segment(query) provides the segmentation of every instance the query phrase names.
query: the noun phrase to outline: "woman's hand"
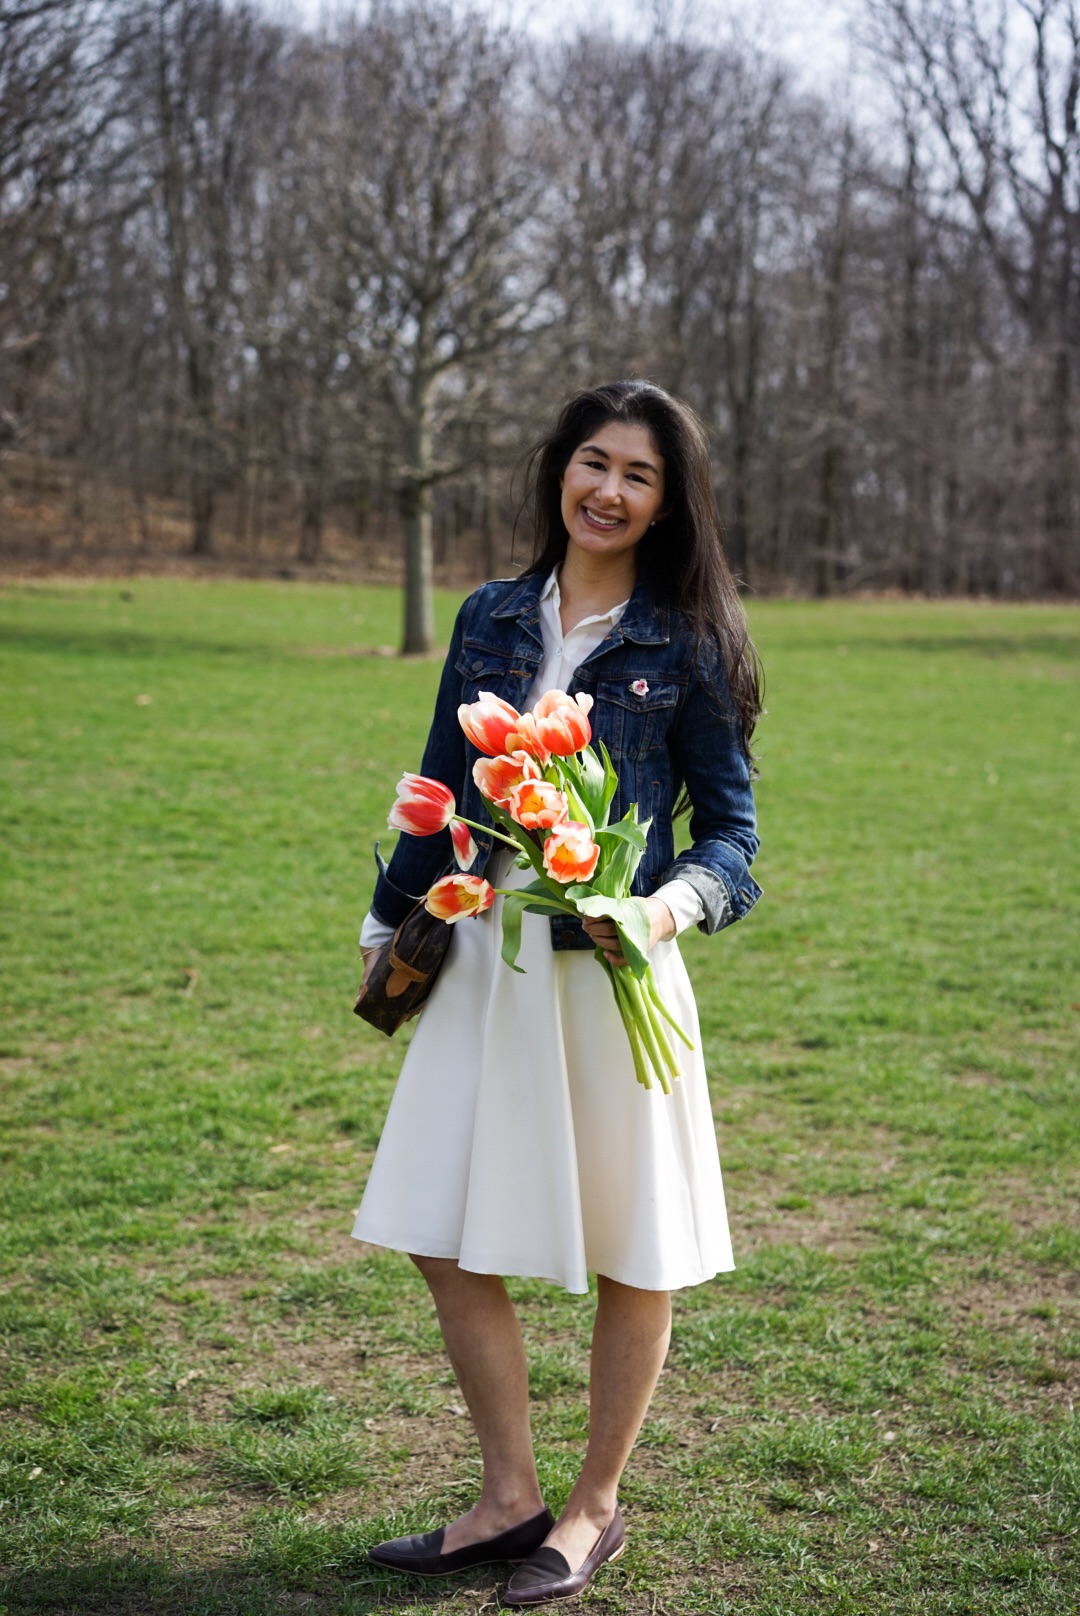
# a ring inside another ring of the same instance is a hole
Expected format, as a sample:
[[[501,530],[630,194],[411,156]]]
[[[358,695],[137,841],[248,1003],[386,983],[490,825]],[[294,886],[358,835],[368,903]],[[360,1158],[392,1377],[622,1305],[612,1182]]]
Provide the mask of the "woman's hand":
[[[601,948],[610,964],[619,967],[627,966],[628,962],[621,952],[621,945],[615,923],[607,917],[582,917],[583,926],[593,943]],[[652,950],[658,942],[672,938],[676,935],[676,925],[671,911],[663,901],[657,898],[644,898],[651,923],[648,950]]]

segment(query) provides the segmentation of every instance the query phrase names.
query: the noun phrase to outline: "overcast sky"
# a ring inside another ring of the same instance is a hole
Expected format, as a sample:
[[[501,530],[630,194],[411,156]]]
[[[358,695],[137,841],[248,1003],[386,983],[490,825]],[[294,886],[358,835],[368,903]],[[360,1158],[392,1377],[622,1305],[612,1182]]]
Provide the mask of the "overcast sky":
[[[724,4],[722,0],[700,0],[692,9],[700,15],[737,16],[739,30],[788,59],[804,87],[827,93],[848,81],[850,63],[848,18],[853,0],[750,0],[750,5]],[[508,16],[544,37],[574,31],[583,18],[594,24],[608,21],[617,32],[632,35],[648,27],[652,6],[639,0],[479,0],[498,16]],[[291,10],[312,22],[339,8],[339,0],[271,0],[267,9]]]

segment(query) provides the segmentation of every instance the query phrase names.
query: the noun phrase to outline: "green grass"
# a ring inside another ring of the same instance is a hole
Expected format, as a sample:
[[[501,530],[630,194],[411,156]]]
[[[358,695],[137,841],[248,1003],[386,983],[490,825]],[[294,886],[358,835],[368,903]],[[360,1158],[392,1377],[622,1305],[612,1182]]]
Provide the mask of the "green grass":
[[[494,1574],[424,1585],[377,1574],[363,1559],[369,1541],[434,1525],[470,1500],[477,1461],[425,1296],[404,1257],[356,1247],[347,1236],[402,1052],[350,1016],[357,930],[372,882],[371,851],[400,769],[417,766],[439,664],[352,653],[394,641],[399,601],[389,590],[144,581],[5,587],[1,593],[3,970],[0,986],[0,1611],[85,1613],[472,1612],[494,1603]],[[739,1269],[677,1299],[673,1352],[623,1490],[631,1547],[582,1603],[610,1613],[1059,1613],[1076,1605],[1078,1546],[1076,1084],[1080,1015],[1080,613],[1066,609],[762,603],[751,614],[770,680],[761,739],[762,903],[744,925],[684,945],[699,992]],[[531,1353],[537,1442],[548,1501],[558,1508],[582,1445],[590,1305],[536,1281],[515,1283]],[[447,637],[454,601],[440,600],[440,632]]]

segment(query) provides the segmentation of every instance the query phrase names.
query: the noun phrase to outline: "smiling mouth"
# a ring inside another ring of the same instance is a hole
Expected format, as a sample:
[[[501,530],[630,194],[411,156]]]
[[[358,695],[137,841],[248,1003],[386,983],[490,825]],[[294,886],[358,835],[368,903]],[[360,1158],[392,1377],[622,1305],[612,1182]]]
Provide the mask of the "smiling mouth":
[[[622,517],[605,517],[584,505],[582,509],[586,519],[596,526],[610,531],[622,524]]]

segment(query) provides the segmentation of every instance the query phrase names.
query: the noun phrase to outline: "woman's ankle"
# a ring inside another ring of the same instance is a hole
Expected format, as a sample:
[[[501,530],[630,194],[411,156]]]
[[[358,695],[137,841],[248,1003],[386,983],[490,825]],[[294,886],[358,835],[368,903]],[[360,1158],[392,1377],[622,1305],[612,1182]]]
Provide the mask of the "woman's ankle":
[[[540,1513],[546,1507],[537,1480],[530,1482],[514,1483],[484,1484],[476,1508],[494,1517],[505,1520],[511,1525],[521,1523]]]
[[[558,1519],[562,1521],[577,1519],[589,1521],[601,1530],[612,1520],[618,1505],[617,1492],[609,1487],[586,1487],[573,1489]]]

